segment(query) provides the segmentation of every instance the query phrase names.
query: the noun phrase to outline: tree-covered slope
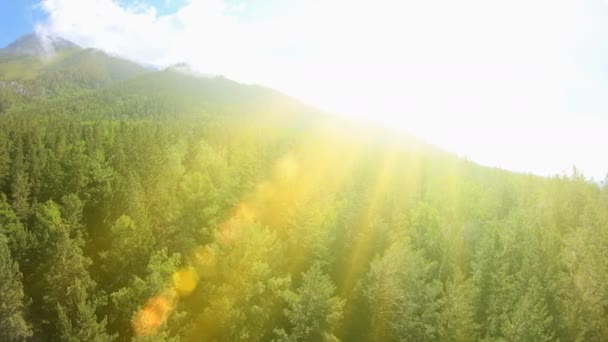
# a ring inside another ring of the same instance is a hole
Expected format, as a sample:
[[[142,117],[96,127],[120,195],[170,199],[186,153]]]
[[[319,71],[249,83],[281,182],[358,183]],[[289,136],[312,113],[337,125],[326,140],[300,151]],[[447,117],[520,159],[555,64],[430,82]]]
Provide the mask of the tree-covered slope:
[[[41,37],[34,35],[29,35],[19,39],[14,43],[0,50],[0,111],[16,103],[28,103],[35,99],[65,97],[104,87],[114,82],[127,79],[151,71],[130,61],[108,55],[101,51],[93,49],[82,49],[76,45],[57,37]]]
[[[100,84],[58,87],[39,96],[7,102],[0,116],[0,280],[0,340],[71,341],[531,341],[605,341],[608,337],[608,186],[589,182],[575,170],[571,175],[546,178],[483,167],[444,152],[412,138],[332,117],[267,88],[240,84],[221,77],[197,77],[171,69],[151,72],[110,56],[96,57],[90,50],[71,50],[24,83],[39,81],[55,70],[72,71],[55,73],[60,84],[80,84],[73,79],[105,79]]]

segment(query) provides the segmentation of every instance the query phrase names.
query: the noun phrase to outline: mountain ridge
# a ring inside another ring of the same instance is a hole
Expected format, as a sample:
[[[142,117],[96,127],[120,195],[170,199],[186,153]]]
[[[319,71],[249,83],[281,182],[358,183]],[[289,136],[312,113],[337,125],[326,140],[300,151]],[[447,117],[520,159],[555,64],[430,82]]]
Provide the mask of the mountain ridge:
[[[177,63],[162,69],[147,68],[140,63],[109,54],[101,50],[81,47],[62,38],[53,36],[53,41],[61,42],[55,58],[48,60],[43,60],[34,55],[25,54],[0,61],[0,112],[9,110],[14,104],[19,104],[17,111],[30,111],[34,108],[43,108],[45,113],[65,112],[69,113],[82,112],[88,120],[105,116],[124,119],[142,118],[151,115],[155,118],[193,118],[199,116],[233,114],[240,118],[297,131],[316,125],[340,127],[332,130],[333,134],[344,134],[364,140],[389,140],[395,137],[412,145],[423,145],[442,154],[448,153],[409,134],[392,132],[380,126],[360,123],[326,112],[275,89],[261,85],[241,83],[219,75],[211,75],[196,71],[187,63]],[[104,99],[124,103],[119,112],[101,109]],[[3,66],[13,71],[15,63],[22,63],[23,73],[6,77]],[[8,46],[17,47],[36,38],[34,33],[19,38]],[[76,102],[78,107],[69,103]]]
[[[80,49],[81,47],[74,43],[61,37],[53,35],[34,33],[30,33],[17,38],[15,41],[0,49],[0,57],[4,56],[9,57],[32,56],[44,56],[62,50]]]

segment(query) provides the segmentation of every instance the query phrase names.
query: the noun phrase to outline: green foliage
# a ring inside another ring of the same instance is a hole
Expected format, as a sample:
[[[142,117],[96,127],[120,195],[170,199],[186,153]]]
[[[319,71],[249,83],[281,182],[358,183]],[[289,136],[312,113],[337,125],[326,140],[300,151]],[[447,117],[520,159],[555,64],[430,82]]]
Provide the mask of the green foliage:
[[[284,314],[289,324],[287,330],[281,329],[274,330],[277,335],[277,341],[317,341],[321,340],[327,336],[332,336],[333,328],[341,321],[344,301],[338,297],[334,296],[335,288],[330,278],[323,272],[318,264],[316,264],[303,274],[301,286],[294,292],[290,290],[285,291],[282,295],[287,304]]]
[[[371,322],[371,339],[379,339],[429,341],[438,339],[439,334],[440,284],[433,276],[435,264],[428,262],[419,251],[415,250],[407,243],[396,242],[386,250],[382,258],[377,258],[371,263],[370,268],[365,280],[364,295],[369,302],[372,309]]]
[[[268,335],[272,330],[273,322],[282,302],[281,293],[290,283],[289,278],[278,271],[276,266],[282,251],[275,235],[257,225],[246,224],[232,229],[241,229],[242,234],[231,244],[221,243],[216,246],[217,259],[222,261],[214,272],[208,276],[207,287],[200,290],[209,304],[207,308],[200,316],[203,326],[208,325],[213,328],[209,331],[201,331],[200,333],[211,337],[216,336],[222,340],[235,341],[259,341],[266,340]]]
[[[31,327],[27,322],[24,315],[25,311],[24,292],[22,284],[22,275],[19,271],[18,264],[12,259],[6,237],[0,231],[0,279],[3,279],[0,283],[0,339],[4,341],[22,341],[32,336],[32,331]]]
[[[194,77],[174,70],[152,71],[99,52],[70,47],[43,64],[36,56],[2,55],[0,63],[0,340],[71,341],[191,341],[311,341],[402,341],[608,341],[608,185],[589,181],[576,168],[571,175],[543,178],[481,167],[409,138],[330,117],[264,87],[242,85],[220,77]]]
[[[471,281],[467,279],[459,271],[453,279],[446,282],[441,298],[441,306],[439,340],[444,341],[469,341],[476,338],[475,308],[473,300],[474,291],[474,287]]]
[[[123,287],[110,294],[110,306],[112,315],[110,317],[110,329],[118,333],[123,338],[132,336],[132,320],[137,311],[146,304],[147,300],[161,294],[171,284],[172,276],[178,269],[182,257],[178,254],[168,255],[166,248],[153,253],[147,265],[145,277],[141,278],[136,275],[130,275],[130,282]]]
[[[94,293],[96,285],[90,276],[87,270],[91,263],[90,259],[83,255],[82,247],[84,242],[77,232],[76,227],[70,225],[68,221],[63,220],[58,206],[54,202],[50,201],[37,208],[36,215],[38,222],[36,228],[40,231],[36,241],[38,246],[44,246],[44,250],[38,254],[36,269],[31,281],[33,290],[37,295],[33,297],[34,301],[33,308],[43,321],[40,327],[47,336],[64,340],[96,340],[103,341],[112,339],[105,331],[105,319],[98,321],[95,313],[100,300]],[[49,323],[58,322],[56,326]]]
[[[27,251],[30,240],[30,234],[26,231],[24,226],[18,219],[7,200],[6,195],[0,193],[0,232],[5,236],[12,255],[18,261],[23,262],[26,258]]]
[[[149,228],[140,228],[128,215],[121,215],[111,227],[111,246],[109,250],[102,253],[102,259],[104,263],[108,267],[105,271],[114,286],[109,286],[108,289],[123,285],[134,275],[141,275],[145,267],[145,260],[150,256],[154,242],[154,237]]]

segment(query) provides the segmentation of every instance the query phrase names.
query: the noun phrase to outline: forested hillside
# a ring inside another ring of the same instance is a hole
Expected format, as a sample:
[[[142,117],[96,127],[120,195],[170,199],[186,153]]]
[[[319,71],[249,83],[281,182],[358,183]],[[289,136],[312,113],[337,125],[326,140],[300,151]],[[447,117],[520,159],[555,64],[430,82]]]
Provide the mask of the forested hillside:
[[[173,69],[154,71],[103,53],[63,44],[47,59],[38,54],[0,52],[0,341],[608,341],[608,186],[590,182],[575,169],[570,175],[545,178],[478,166],[409,137],[336,119],[267,88],[239,84],[224,78],[192,76]]]

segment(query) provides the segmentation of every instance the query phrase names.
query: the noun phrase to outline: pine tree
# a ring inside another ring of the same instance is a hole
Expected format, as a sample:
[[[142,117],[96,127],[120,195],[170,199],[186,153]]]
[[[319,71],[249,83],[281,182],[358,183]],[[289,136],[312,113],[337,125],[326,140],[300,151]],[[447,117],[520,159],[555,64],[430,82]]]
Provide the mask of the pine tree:
[[[434,264],[427,261],[420,252],[412,249],[410,245],[404,242],[396,242],[386,251],[382,257],[374,260],[366,277],[363,292],[368,301],[372,311],[370,315],[371,323],[371,340],[389,339],[404,340],[427,341],[438,340],[439,331],[440,284],[434,277]]]
[[[84,243],[81,237],[73,233],[78,229],[62,219],[60,209],[54,202],[50,201],[40,206],[36,211],[37,223],[37,242],[46,248],[38,254],[36,270],[30,277],[32,284],[31,289],[34,295],[34,309],[43,323],[41,327],[41,333],[54,338],[61,339],[67,336],[77,336],[83,340],[95,340],[104,341],[113,339],[105,333],[105,319],[98,321],[96,315],[96,310],[99,303],[99,299],[94,292],[96,285],[90,276],[87,270],[91,263],[90,259],[83,255],[82,247]],[[62,322],[58,325],[50,324],[52,322]]]
[[[22,276],[19,270],[18,264],[12,259],[8,245],[8,241],[2,232],[0,232],[0,330],[0,340],[5,341],[23,341],[32,336],[32,330],[30,325],[26,322],[25,315],[25,311],[24,292],[22,284]]]
[[[288,322],[288,329],[274,329],[277,336],[277,341],[319,341],[325,339],[329,339],[332,335],[333,330],[342,318],[342,312],[345,301],[334,295],[336,290],[330,278],[323,272],[318,264],[314,264],[302,277],[302,284],[295,292],[290,290],[283,292],[283,297],[287,304],[284,314]]]

